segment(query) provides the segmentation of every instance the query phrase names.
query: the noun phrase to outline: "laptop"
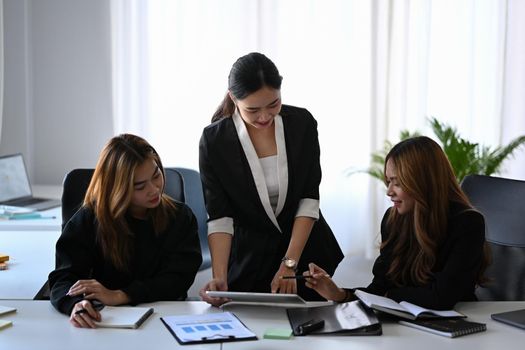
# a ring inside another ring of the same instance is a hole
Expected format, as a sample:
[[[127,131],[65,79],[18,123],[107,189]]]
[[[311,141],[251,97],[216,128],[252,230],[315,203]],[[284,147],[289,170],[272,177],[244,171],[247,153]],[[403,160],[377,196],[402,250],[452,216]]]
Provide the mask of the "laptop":
[[[38,210],[43,210],[60,206],[62,202],[58,199],[42,198],[33,197],[31,187],[22,154],[14,154],[0,157],[0,206],[6,206],[23,207]]]
[[[517,310],[506,312],[494,314],[491,315],[491,318],[497,321],[505,323],[509,325],[525,329],[525,309],[519,309],[521,310]]]

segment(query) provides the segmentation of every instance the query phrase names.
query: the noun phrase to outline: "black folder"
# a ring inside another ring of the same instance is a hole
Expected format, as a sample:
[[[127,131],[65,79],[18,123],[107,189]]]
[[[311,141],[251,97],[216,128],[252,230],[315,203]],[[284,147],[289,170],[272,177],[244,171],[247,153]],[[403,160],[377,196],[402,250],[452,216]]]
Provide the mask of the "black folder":
[[[359,301],[353,301],[347,303],[337,304],[326,306],[303,308],[297,308],[287,309],[288,318],[294,334],[296,336],[302,335],[299,327],[311,320],[324,320],[324,327],[308,334],[315,335],[349,335],[353,336],[370,335],[382,335],[382,329],[381,324],[372,310]],[[346,315],[346,317],[341,316]]]

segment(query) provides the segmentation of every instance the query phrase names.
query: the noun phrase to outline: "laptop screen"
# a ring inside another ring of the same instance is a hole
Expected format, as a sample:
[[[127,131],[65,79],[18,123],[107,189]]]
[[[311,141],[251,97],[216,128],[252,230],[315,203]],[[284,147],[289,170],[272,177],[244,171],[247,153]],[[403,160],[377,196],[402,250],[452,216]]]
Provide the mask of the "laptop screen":
[[[31,196],[31,189],[22,155],[23,154],[16,154],[14,155],[0,157],[0,202],[3,202],[15,199]]]

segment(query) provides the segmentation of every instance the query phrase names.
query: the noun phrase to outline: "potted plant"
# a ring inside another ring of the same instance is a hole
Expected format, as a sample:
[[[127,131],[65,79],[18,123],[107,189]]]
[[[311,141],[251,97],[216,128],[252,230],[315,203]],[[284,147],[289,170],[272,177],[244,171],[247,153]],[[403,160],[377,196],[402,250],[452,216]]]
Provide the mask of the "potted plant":
[[[501,168],[503,161],[512,155],[514,151],[525,143],[525,135],[519,136],[504,146],[490,147],[471,142],[461,137],[456,129],[444,123],[439,122],[436,118],[432,117],[429,119],[433,132],[439,141],[453,168],[458,181],[461,182],[466,175],[473,174],[491,175],[498,173]],[[382,150],[372,153],[372,164],[365,172],[383,182],[383,170],[385,158],[387,154],[394,145],[387,139]],[[405,130],[400,132],[400,140],[404,140],[408,138],[420,135],[418,132],[410,132]]]

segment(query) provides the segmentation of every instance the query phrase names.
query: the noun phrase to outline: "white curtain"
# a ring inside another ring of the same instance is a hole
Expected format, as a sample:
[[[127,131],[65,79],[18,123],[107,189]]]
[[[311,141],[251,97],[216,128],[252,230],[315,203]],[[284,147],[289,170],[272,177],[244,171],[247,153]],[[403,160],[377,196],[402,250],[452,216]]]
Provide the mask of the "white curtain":
[[[115,134],[127,132],[145,136],[149,135],[150,126],[148,118],[149,93],[148,77],[149,41],[147,24],[151,19],[147,10],[147,2],[140,0],[111,0],[112,56],[113,108],[113,123]]]
[[[499,120],[499,141],[506,143],[519,136],[525,134],[525,37],[525,1],[519,0],[508,0],[506,29],[505,29],[504,68],[502,90],[501,117]],[[505,171],[503,175],[513,178],[525,180],[525,150],[520,150],[514,158],[508,160],[504,165]]]
[[[3,113],[4,79],[4,41],[3,8],[3,0],[0,0],[0,142],[2,135]]]
[[[493,146],[525,132],[523,112],[517,122],[516,115],[524,110],[522,98],[525,88],[523,81],[523,25],[517,21],[525,15],[524,5],[517,0],[369,0],[236,0],[166,1],[113,0],[115,132],[131,131],[144,136],[156,147],[166,164],[198,168],[198,141],[202,130],[226,92],[228,72],[236,58],[252,51],[263,52],[275,62],[284,78],[282,89],[283,102],[308,108],[318,120],[323,178],[321,189],[321,208],[346,253],[373,256],[377,250],[378,224],[388,204],[382,184],[364,174],[348,175],[348,169],[365,169],[369,164],[371,152],[381,148],[385,139],[396,141],[401,129],[418,130],[431,136],[426,117],[433,116],[457,127],[465,137]],[[514,177],[525,177],[525,170],[513,167]]]

